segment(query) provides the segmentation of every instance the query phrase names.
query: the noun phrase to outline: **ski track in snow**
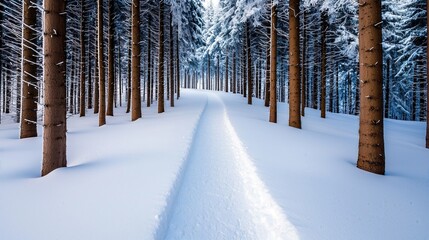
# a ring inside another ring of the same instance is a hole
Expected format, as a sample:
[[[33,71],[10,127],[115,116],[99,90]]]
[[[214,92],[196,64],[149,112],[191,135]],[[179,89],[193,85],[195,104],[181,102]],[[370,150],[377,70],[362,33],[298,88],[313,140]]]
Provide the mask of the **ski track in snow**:
[[[156,238],[163,239],[299,239],[296,229],[287,219],[280,208],[270,195],[265,186],[258,176],[253,163],[244,148],[230,122],[223,103],[219,97],[212,93],[207,93],[208,101],[197,128],[187,161],[181,174],[176,191],[165,210],[166,219],[159,224]]]

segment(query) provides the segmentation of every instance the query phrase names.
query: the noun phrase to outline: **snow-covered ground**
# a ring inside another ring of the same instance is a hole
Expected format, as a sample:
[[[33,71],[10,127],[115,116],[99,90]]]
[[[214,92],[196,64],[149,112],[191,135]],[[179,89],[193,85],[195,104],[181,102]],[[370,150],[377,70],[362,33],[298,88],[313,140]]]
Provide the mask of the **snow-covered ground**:
[[[356,169],[358,117],[329,113],[326,119],[320,119],[318,111],[306,109],[302,131],[288,127],[287,104],[279,104],[279,124],[268,123],[268,111],[258,99],[250,107],[240,95],[202,91],[185,90],[175,109],[168,108],[165,114],[156,114],[156,107],[143,110],[143,118],[133,123],[122,108],[116,109],[116,117],[108,117],[106,126],[99,128],[97,116],[91,114],[83,119],[73,115],[68,122],[68,168],[59,169],[40,179],[42,138],[18,140],[18,124],[0,124],[0,239],[311,239],[429,239],[429,150],[424,148],[425,123],[386,120],[386,176],[379,176]]]

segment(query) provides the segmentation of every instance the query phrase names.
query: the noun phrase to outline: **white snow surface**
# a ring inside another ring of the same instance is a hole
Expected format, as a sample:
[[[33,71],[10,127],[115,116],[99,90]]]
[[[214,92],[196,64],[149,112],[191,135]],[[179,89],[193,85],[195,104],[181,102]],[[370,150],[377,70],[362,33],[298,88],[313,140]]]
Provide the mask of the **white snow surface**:
[[[251,107],[242,96],[225,93],[216,93],[207,91],[183,90],[181,99],[174,108],[166,107],[166,113],[156,114],[156,107],[143,109],[143,118],[133,123],[122,107],[115,110],[115,117],[107,117],[107,126],[98,127],[98,117],[87,112],[87,117],[72,116],[68,121],[68,167],[59,169],[42,178],[40,177],[42,149],[41,127],[37,138],[18,140],[18,124],[0,123],[0,239],[231,239],[429,239],[429,150],[424,148],[425,123],[385,120],[386,157],[386,176],[381,176],[365,172],[356,168],[358,138],[358,117],[328,113],[327,119],[319,118],[320,112],[307,108],[302,130],[288,127],[288,104],[279,104],[279,124],[268,123],[268,110],[259,99]]]

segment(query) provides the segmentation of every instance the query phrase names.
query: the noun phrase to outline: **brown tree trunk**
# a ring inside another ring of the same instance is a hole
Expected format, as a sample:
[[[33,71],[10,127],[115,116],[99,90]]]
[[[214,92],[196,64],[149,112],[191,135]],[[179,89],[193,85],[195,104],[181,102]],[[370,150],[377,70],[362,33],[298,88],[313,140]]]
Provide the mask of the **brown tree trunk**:
[[[92,94],[92,78],[91,73],[92,75],[91,60],[90,62],[91,56],[91,43],[92,35],[88,33],[88,39],[87,37],[88,47],[88,72],[88,86],[87,95],[88,109],[92,109],[93,105]]]
[[[94,91],[94,114],[98,114],[99,110],[99,79],[100,81],[99,75],[99,71],[98,54],[99,56],[98,49],[98,39],[96,40],[97,44],[95,52],[95,72]]]
[[[234,49],[232,63],[233,63],[232,80],[232,90],[235,95],[236,92],[237,81],[236,77],[237,73],[236,75],[236,53]]]
[[[271,50],[270,44],[267,48],[266,59],[266,69],[265,86],[265,107],[269,107],[270,105],[270,68],[271,63],[270,62],[271,57],[270,56],[270,48]],[[271,29],[270,27],[269,29]],[[271,34],[270,32],[269,34]]]
[[[382,49],[381,8],[381,1],[375,0],[359,0],[359,43],[360,81],[360,100],[361,104],[359,132],[359,149],[357,167],[364,170],[378,174],[384,174],[385,170],[384,134],[383,113],[382,68]]]
[[[106,115],[111,116],[113,116],[114,98],[115,81],[114,62],[114,31],[113,16],[114,12],[113,7],[113,0],[109,0],[108,5],[108,17],[109,21],[108,32],[108,89],[107,108]]]
[[[228,53],[226,54],[225,65],[225,92],[229,92],[229,64]]]
[[[148,20],[148,41],[147,48],[148,59],[147,63],[148,67],[147,80],[147,107],[150,107],[151,105],[152,93],[151,89],[152,89],[151,83],[152,75],[152,63],[151,54],[152,56],[151,49],[151,44],[152,46],[151,37],[151,28],[150,30],[151,24],[151,17],[149,13]]]
[[[129,113],[131,108],[131,80],[132,82],[131,75],[131,57],[132,59],[131,50],[132,46],[131,45],[131,40],[130,43],[128,51],[128,67],[127,72],[128,70],[127,79],[128,77],[127,86],[127,104],[126,113]]]
[[[159,45],[158,66],[158,113],[162,113],[165,111],[164,108],[164,1],[162,0],[160,1],[159,2]]]
[[[277,83],[276,84],[277,78],[277,71],[276,73],[277,68],[276,63],[277,65],[277,33],[276,29],[277,25],[277,11],[276,6],[272,0],[271,12],[271,16],[270,49],[270,105],[269,103],[270,110],[270,114],[269,121],[273,123],[277,123],[277,93],[276,89]]]
[[[74,97],[75,83],[74,74],[76,67],[77,61],[75,60],[75,56],[76,56],[74,52],[74,48],[71,49],[73,49],[72,52],[73,57],[72,58],[72,64],[70,78],[69,96],[69,112],[70,114],[74,114],[73,109],[74,111]]]
[[[216,77],[215,90],[218,91],[220,90],[220,64],[219,55],[217,55],[217,60],[216,73]]]
[[[173,107],[174,107],[174,92],[175,87],[174,80],[174,68],[173,55],[174,51],[173,26],[173,18],[172,11],[170,11],[170,35],[169,39],[170,47],[170,60],[169,58],[170,75],[169,79],[170,83],[170,90],[169,88],[170,94],[170,106]]]
[[[208,63],[207,69],[208,67],[207,81],[208,89],[211,90],[211,65],[210,61],[211,63],[210,55],[207,56],[208,60],[208,62],[207,65]]]
[[[181,98],[180,97],[180,67],[179,63],[180,59],[179,52],[179,40],[178,23],[176,26],[176,82],[177,86],[176,87],[177,95],[177,99]]]
[[[327,21],[327,10],[323,10],[321,16],[321,23],[322,21],[321,28],[321,35],[322,33],[321,40],[321,47],[322,51],[321,60],[321,74],[321,93],[320,100],[321,118],[326,118],[326,66],[326,41]]]
[[[252,105],[253,89],[252,69],[251,47],[250,30],[250,25],[249,20],[247,20],[246,25],[246,38],[247,58],[247,76],[248,102],[249,105]]]
[[[32,0],[23,0],[23,6],[22,44],[22,67],[21,102],[22,106],[21,107],[20,138],[37,137],[37,108],[38,92],[36,75],[37,77],[37,67],[36,63],[37,61],[36,54],[33,50],[37,44],[37,38],[35,37],[36,33],[32,30],[35,26],[37,20],[36,7],[32,6]]]
[[[131,120],[134,121],[142,117],[141,106],[141,95],[140,91],[141,87],[140,80],[140,27],[139,29],[140,23],[140,0],[133,0],[132,3],[132,41],[131,39],[132,45],[132,60],[131,66],[132,64],[131,79],[132,77],[131,86]]]
[[[306,63],[306,55],[307,35],[306,16],[306,12],[304,8],[303,15],[303,39],[302,58],[302,71],[301,76],[302,80],[301,91],[301,115],[305,117],[306,98],[306,90],[307,92],[306,86],[307,82],[306,77],[307,72]]]
[[[98,57],[99,79],[99,126],[102,126],[106,124],[106,114],[105,91],[105,75],[104,62],[103,39],[103,0],[98,0],[98,6],[97,4],[98,12]]]
[[[86,72],[85,71],[86,62],[85,53],[86,55],[85,48],[85,40],[84,42],[85,36],[85,23],[86,25],[85,18],[86,9],[85,6],[85,1],[81,0],[81,24],[80,41],[81,47],[80,66],[81,64],[80,71],[80,117],[81,117],[85,116],[86,98],[85,100],[86,94],[86,85],[85,76]]]
[[[62,167],[66,167],[67,163],[66,158],[66,92],[65,85],[66,57],[65,53],[66,43],[66,15],[64,14],[66,1],[48,0],[44,0],[44,35],[43,33],[44,64],[43,76],[44,82],[44,115],[43,148],[43,161],[41,175],[44,176],[56,169]]]
[[[290,83],[289,92],[289,126],[297,128],[301,128],[300,99],[300,60],[299,37],[299,0],[290,0],[289,5],[289,62],[290,60],[289,69],[289,85]]]

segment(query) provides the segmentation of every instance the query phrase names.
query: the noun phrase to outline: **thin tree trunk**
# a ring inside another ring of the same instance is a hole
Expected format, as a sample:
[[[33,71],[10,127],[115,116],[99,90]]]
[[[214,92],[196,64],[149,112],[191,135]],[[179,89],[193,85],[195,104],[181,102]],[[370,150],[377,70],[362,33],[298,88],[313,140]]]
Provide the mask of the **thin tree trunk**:
[[[104,64],[103,35],[103,0],[98,0],[98,6],[97,4],[98,14],[98,57],[99,79],[99,126],[102,126],[106,124],[106,105],[105,100],[106,102],[105,95],[105,73]]]
[[[66,32],[66,15],[64,15],[66,1],[49,0],[45,0],[43,8],[44,10],[44,32],[43,36],[44,54],[44,69],[43,73],[44,77],[44,99],[45,103],[44,108],[43,155],[43,161],[41,175],[44,176],[56,169],[62,167],[66,167],[67,163],[66,158],[66,101],[65,76],[66,66],[65,62],[66,58],[65,52],[66,44],[65,40]]]
[[[248,104],[252,106],[253,88],[252,69],[251,47],[250,30],[250,25],[249,20],[247,20],[246,25],[246,38],[247,58],[247,78],[248,100]]]
[[[114,31],[113,16],[114,12],[113,7],[113,0],[109,0],[108,5],[108,17],[109,21],[108,32],[108,89],[107,108],[106,115],[111,116],[113,116],[114,98],[115,81],[114,62]]]
[[[232,82],[233,93],[236,94],[237,87],[236,70],[236,52],[234,49],[233,56],[233,61],[232,59],[233,65],[232,80],[233,84]]]
[[[151,28],[150,30],[151,24],[151,17],[149,13],[148,20],[148,42],[147,46],[148,56],[147,66],[148,64],[147,83],[147,107],[151,107],[152,91],[151,81],[152,77],[152,63],[151,54],[152,56],[151,47],[152,43],[151,42]]]
[[[306,87],[307,84],[306,79],[307,70],[306,65],[306,55],[307,35],[306,16],[306,12],[304,8],[303,13],[303,39],[302,58],[302,71],[301,76],[302,80],[301,93],[301,115],[305,117],[306,98],[307,98],[306,93],[307,90]]]
[[[140,88],[141,90],[140,81],[140,27],[139,29],[140,23],[140,0],[133,0],[132,3],[132,41],[131,39],[132,45],[132,64],[131,62],[132,67],[131,76],[132,80],[131,83],[131,120],[134,121],[142,117],[141,106],[141,95]]]
[[[164,1],[162,0],[159,3],[159,45],[158,66],[158,113],[162,113],[165,111],[164,106]]]
[[[170,57],[169,59],[170,75],[169,79],[170,83],[169,85],[170,89],[169,88],[170,94],[170,106],[173,107],[174,107],[174,92],[175,87],[174,80],[174,68],[173,55],[174,51],[173,26],[173,18],[172,11],[170,11],[170,24],[169,28],[170,32],[169,40],[170,46]]]
[[[36,54],[32,49],[36,49],[37,43],[35,33],[31,28],[35,28],[37,20],[36,8],[32,4],[31,0],[23,0],[23,7],[22,42],[22,71],[21,98],[22,108],[21,106],[20,138],[37,137],[37,108],[38,92],[36,75],[37,77],[37,67],[36,63],[37,61]]]
[[[277,68],[276,63],[277,65],[277,29],[276,31],[277,23],[277,11],[276,6],[272,0],[271,5],[271,21],[270,44],[270,105],[269,103],[270,110],[270,114],[269,121],[273,123],[277,123],[277,93],[276,89],[277,83],[277,71],[276,73]]]
[[[360,73],[361,80],[360,87],[361,90],[360,95],[361,108],[360,113],[359,138],[359,149],[357,167],[364,170],[378,174],[384,174],[385,168],[384,134],[383,113],[382,68],[382,49],[381,10],[381,1],[375,0],[359,0],[359,51]]]
[[[322,33],[321,40],[321,46],[322,50],[321,61],[322,62],[321,67],[321,74],[322,72],[321,79],[321,95],[320,100],[321,118],[326,118],[326,66],[326,41],[327,21],[327,10],[323,10],[321,18],[321,23],[322,21],[321,28],[321,35]]]
[[[270,52],[270,46],[267,47],[266,60],[266,69],[265,86],[265,107],[269,107],[270,105],[270,88],[271,90],[270,83],[270,64],[271,66],[270,59],[271,61]]]
[[[289,59],[290,63],[289,70],[289,82],[290,86],[289,91],[289,126],[297,128],[301,128],[300,99],[300,65],[299,32],[299,0],[290,0],[289,5]]]
[[[85,4],[86,4],[84,0],[81,0],[81,28],[80,37],[81,51],[80,66],[81,64],[80,71],[80,117],[86,116],[85,115],[85,110],[86,104],[85,99],[86,95],[85,76],[86,72],[85,71],[86,61],[85,56],[86,56],[84,39],[85,39],[85,15],[86,11]]]
[[[99,112],[99,83],[100,79],[99,74],[99,66],[98,55],[99,57],[98,48],[98,38],[96,42],[97,42],[95,52],[95,72],[94,91],[94,114],[98,114]]]
[[[177,88],[176,86],[177,92],[177,99],[181,98],[180,97],[180,68],[179,61],[180,63],[179,48],[179,40],[178,23],[176,26],[176,80]]]
[[[88,105],[88,109],[92,109],[93,105],[92,97],[92,77],[91,75],[92,73],[90,57],[91,55],[91,47],[90,49],[92,36],[89,32],[88,34],[88,39],[87,37],[88,45],[88,89],[87,93],[88,93],[87,99]]]
[[[226,54],[225,65],[225,92],[229,92],[229,64],[228,53]]]

